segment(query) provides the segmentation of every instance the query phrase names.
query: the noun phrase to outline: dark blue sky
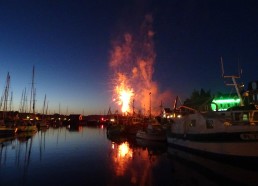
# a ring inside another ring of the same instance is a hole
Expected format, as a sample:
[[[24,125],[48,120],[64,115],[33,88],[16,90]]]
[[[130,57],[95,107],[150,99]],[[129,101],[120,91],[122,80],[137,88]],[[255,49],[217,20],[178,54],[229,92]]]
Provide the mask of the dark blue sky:
[[[62,113],[72,113],[97,114],[107,112],[109,106],[115,109],[112,100],[112,87],[110,81],[112,74],[109,65],[112,42],[116,41],[127,32],[137,36],[145,15],[150,13],[153,17],[154,45],[156,56],[155,62],[153,66],[154,72],[152,79],[157,82],[160,92],[171,90],[171,98],[162,102],[168,106],[172,105],[171,101],[178,95],[183,100],[191,94],[194,89],[200,89],[211,90],[214,94],[218,91],[231,92],[231,88],[224,85],[224,81],[221,77],[220,57],[223,57],[226,74],[236,74],[238,69],[238,60],[243,70],[242,82],[246,83],[258,79],[257,73],[258,65],[258,2],[254,0],[239,1],[233,0],[208,0],[204,1],[196,0],[157,0],[149,1],[145,0],[123,1],[116,0],[106,1],[97,0],[87,1],[80,0],[68,1],[55,0],[29,1],[10,0],[0,2],[0,88],[4,89],[7,71],[11,76],[11,90],[13,94],[13,109],[18,111],[21,100],[22,92],[25,88],[30,91],[33,64],[35,68],[36,110],[41,113],[45,93],[49,104],[49,113],[59,112],[59,104]]]

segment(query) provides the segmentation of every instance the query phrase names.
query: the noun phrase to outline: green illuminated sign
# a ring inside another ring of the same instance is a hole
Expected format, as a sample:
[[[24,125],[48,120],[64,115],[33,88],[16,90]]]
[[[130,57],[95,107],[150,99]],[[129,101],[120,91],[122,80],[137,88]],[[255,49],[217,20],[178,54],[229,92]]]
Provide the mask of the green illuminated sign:
[[[217,108],[219,112],[220,111],[226,110],[231,107],[236,106],[240,104],[240,100],[239,98],[235,99],[225,99],[221,98],[223,99],[214,99],[212,104],[211,105],[211,109],[214,111],[216,111],[216,107]]]

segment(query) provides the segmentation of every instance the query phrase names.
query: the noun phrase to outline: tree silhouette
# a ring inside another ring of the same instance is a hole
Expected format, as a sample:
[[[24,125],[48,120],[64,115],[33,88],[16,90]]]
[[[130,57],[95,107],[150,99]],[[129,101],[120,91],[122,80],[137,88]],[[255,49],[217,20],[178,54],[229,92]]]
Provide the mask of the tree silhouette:
[[[194,89],[189,99],[188,97],[184,102],[184,105],[195,109],[198,110],[208,110],[210,109],[211,101],[212,103],[212,98],[210,90],[206,91],[203,89],[202,89],[199,91],[195,89]]]

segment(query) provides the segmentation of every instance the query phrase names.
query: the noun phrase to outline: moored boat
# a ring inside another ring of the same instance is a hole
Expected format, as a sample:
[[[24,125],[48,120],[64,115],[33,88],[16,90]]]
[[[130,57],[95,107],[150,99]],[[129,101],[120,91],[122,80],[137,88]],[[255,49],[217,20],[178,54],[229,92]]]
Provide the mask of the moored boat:
[[[178,147],[191,149],[196,151],[200,151],[204,153],[212,153],[215,155],[220,155],[251,158],[258,158],[258,120],[257,118],[258,114],[258,110],[234,110],[236,111],[218,112],[209,112],[203,113],[196,111],[190,113],[185,115],[179,115],[174,119],[174,123],[171,125],[171,129],[168,133],[167,139],[168,143]]]
[[[4,125],[0,125],[0,135],[1,137],[12,136],[17,132],[17,128],[13,127],[7,127]]]
[[[35,132],[33,131],[37,132],[38,130],[37,126],[33,121],[27,120],[22,120],[18,122],[17,123],[17,127],[16,125],[17,129],[17,132]]]
[[[143,129],[137,131],[136,136],[138,138],[149,140],[158,141],[166,141],[167,135],[166,137],[166,132],[159,123],[158,124],[156,120],[150,120],[152,121],[148,121],[147,125],[148,126]]]
[[[9,96],[10,80],[10,76],[8,71],[6,81],[6,85],[4,91],[3,97],[1,99],[0,109],[2,106],[2,100],[3,102],[3,111],[1,112],[2,116],[0,120],[0,136],[2,137],[11,136],[15,134],[17,130],[14,126],[14,122],[15,123],[12,117],[8,116],[8,108],[7,110]]]
[[[121,124],[112,124],[108,126],[107,125],[107,129],[106,133],[107,131],[107,136],[120,135],[125,133],[125,126]]]
[[[137,131],[143,128],[144,122],[144,118],[142,117],[134,116],[132,117],[128,116],[125,123],[124,122],[125,128],[126,135],[127,134],[132,135],[136,135]]]
[[[204,155],[211,156],[215,158],[222,158],[228,161],[232,161],[237,164],[240,160],[251,164],[258,163],[258,105],[250,104],[244,105],[238,87],[235,80],[236,76],[226,76],[231,77],[239,97],[241,105],[229,108],[225,111],[211,111],[211,110],[203,112],[185,106],[175,107],[174,110],[174,123],[170,125],[170,129],[167,134],[167,142],[174,147]]]
[[[43,119],[44,120],[38,120],[36,121],[36,125],[39,130],[44,129],[42,130],[47,129],[49,128],[49,124],[48,124],[47,120]]]

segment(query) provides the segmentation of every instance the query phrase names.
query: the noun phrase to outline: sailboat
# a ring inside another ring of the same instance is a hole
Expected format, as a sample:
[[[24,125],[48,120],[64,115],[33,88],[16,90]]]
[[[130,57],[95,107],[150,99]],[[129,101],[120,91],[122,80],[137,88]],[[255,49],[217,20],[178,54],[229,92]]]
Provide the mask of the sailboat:
[[[17,128],[14,127],[14,123],[12,122],[8,122],[8,126],[6,122],[7,120],[7,105],[9,94],[10,78],[9,72],[8,71],[6,82],[6,84],[3,96],[2,95],[1,107],[2,105],[2,100],[3,102],[2,120],[1,118],[0,122],[0,136],[3,137],[13,135],[17,132]]]
[[[34,86],[34,74],[35,70],[33,65],[32,80],[31,92],[30,107],[30,114],[31,112],[31,106],[33,110],[33,113],[31,114],[32,118],[30,117],[25,119],[19,120],[19,122],[17,124],[18,132],[37,132],[36,120],[35,113],[35,100],[36,90]]]
[[[152,117],[151,112],[151,92],[149,93],[150,99],[150,116],[145,125],[147,125],[148,126],[144,128],[137,131],[136,136],[136,138],[139,138],[147,140],[157,141],[161,141],[165,142],[167,139],[166,132],[161,125],[156,119]]]
[[[46,95],[45,95],[43,107],[43,111],[41,120],[37,120],[37,126],[40,130],[42,129],[46,129],[50,126],[47,124],[47,121],[45,117],[45,110],[46,110],[46,114],[47,112],[47,108],[45,109],[46,105]]]

